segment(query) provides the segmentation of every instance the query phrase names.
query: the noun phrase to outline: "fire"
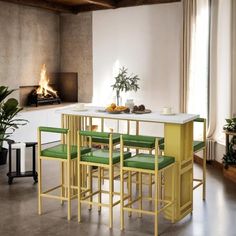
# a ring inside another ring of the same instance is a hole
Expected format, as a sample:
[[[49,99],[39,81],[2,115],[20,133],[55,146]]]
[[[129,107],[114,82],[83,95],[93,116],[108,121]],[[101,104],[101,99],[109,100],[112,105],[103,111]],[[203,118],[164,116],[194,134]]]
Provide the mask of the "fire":
[[[37,90],[37,94],[41,94],[40,95],[46,96],[50,94],[55,94],[53,95],[57,96],[57,92],[54,90],[53,89],[53,88],[49,86],[49,80],[47,74],[46,66],[47,65],[43,64],[41,70],[40,75],[39,88]]]

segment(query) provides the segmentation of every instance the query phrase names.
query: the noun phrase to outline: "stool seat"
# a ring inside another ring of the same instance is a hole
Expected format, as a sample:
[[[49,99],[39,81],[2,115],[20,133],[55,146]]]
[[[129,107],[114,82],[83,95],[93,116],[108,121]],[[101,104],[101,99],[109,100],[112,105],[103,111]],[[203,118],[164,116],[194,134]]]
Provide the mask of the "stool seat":
[[[194,140],[193,144],[193,148],[194,152],[200,151],[201,149],[205,148],[205,142],[204,141],[200,141]],[[159,146],[160,150],[164,151],[164,146],[165,148],[164,143],[163,143]]]
[[[41,156],[54,158],[67,159],[67,145],[65,144],[60,144],[55,146],[41,150]],[[77,158],[77,146],[75,145],[71,145],[71,159]],[[81,147],[81,153],[82,155],[87,153],[91,151],[91,148],[89,148]]]
[[[109,150],[99,149],[93,151],[81,156],[81,161],[91,162],[96,163],[105,164],[109,164]],[[118,151],[114,150],[112,156],[113,164],[119,163],[120,161],[120,151]],[[131,157],[131,153],[129,152],[124,152],[124,159],[126,159]]]
[[[139,168],[144,169],[155,170],[155,156],[151,154],[148,154],[140,153],[128,159],[124,160],[124,166],[127,167]],[[175,158],[170,156],[159,156],[158,159],[158,170],[160,170],[171,164],[175,162]]]
[[[158,141],[158,145],[160,145],[164,143],[164,138],[162,137],[144,136],[142,135],[123,135],[124,144],[125,146],[136,147],[150,148],[154,148],[155,146],[155,140],[157,137]]]
[[[195,152],[199,151],[205,147],[205,142],[203,141],[194,141],[193,145],[194,151]]]

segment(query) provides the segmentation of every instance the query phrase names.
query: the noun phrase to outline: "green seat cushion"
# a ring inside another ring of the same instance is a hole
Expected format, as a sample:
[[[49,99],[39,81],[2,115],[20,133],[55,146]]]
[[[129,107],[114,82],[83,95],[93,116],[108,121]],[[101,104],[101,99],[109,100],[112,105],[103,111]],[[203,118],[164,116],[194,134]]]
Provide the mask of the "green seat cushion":
[[[125,160],[124,161],[124,165],[125,167],[129,167],[145,169],[154,170],[155,168],[155,156],[151,154],[145,154],[141,153]],[[158,159],[158,169],[160,170],[165,167],[173,163],[174,163],[175,159],[174,157],[168,156],[159,156]]]
[[[193,145],[194,151],[194,152],[199,151],[203,148],[205,147],[205,142],[203,141],[194,141]]]
[[[109,144],[109,137],[92,137],[92,142],[95,143]],[[113,144],[118,143],[120,140],[120,134],[113,134],[112,136],[112,140]]]
[[[81,161],[91,162],[96,163],[105,164],[109,164],[109,150],[99,149],[97,149],[81,156]],[[120,151],[118,150],[114,150],[113,153],[113,157],[112,155],[113,160],[113,164],[120,162]],[[124,152],[124,159],[130,158],[131,157],[131,153],[129,152]]]
[[[155,146],[155,139],[158,138],[158,143],[160,146],[163,142],[164,144],[164,138],[160,137],[147,136],[139,135],[123,135],[124,145],[126,146],[137,147],[150,148],[154,148]]]
[[[41,156],[51,157],[56,158],[67,159],[67,145],[63,144],[60,144],[49,148],[47,148],[41,151]],[[77,147],[76,145],[72,145],[71,148],[71,159],[77,158]],[[82,147],[81,150],[81,154],[83,154],[87,153],[91,151],[91,148]]]
[[[195,141],[194,140],[193,145],[194,152],[199,151],[203,148],[205,147],[205,142],[203,141]],[[159,146],[160,150],[164,150],[164,143]]]

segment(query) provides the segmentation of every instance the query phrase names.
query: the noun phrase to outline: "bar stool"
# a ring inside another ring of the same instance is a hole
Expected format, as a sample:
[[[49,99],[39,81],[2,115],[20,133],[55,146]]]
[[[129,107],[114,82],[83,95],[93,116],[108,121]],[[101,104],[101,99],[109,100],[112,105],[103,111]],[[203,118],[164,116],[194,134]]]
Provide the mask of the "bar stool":
[[[81,220],[81,203],[86,204],[90,206],[94,205],[98,205],[98,211],[100,212],[102,207],[109,207],[109,227],[112,228],[113,226],[113,207],[119,204],[121,200],[114,201],[114,195],[120,195],[118,192],[114,192],[114,169],[115,165],[119,164],[120,160],[120,151],[113,150],[115,145],[117,145],[116,140],[112,133],[99,132],[87,131],[80,131],[78,135],[78,198],[78,222],[82,221]],[[84,140],[83,137],[89,138],[89,147],[93,146],[92,145],[92,140],[97,139],[109,139],[109,144],[108,149],[94,149],[90,152],[85,154],[80,154],[81,147],[81,142]],[[107,191],[102,189],[102,183],[101,168],[107,169],[109,178],[109,190]],[[96,166],[98,170],[98,190],[93,192],[93,184],[92,167]],[[82,170],[85,165],[89,169],[88,178],[85,179],[88,183],[83,187],[81,179],[82,174]],[[109,203],[102,203],[102,194],[109,194]],[[131,152],[123,152],[123,158],[125,159],[131,157]],[[98,201],[94,201],[93,197],[98,194]]]
[[[174,202],[175,204],[174,195],[174,191],[175,161],[175,157],[166,156],[162,156],[158,157],[158,138],[155,139],[155,155],[143,153],[139,153],[127,159],[124,159],[124,141],[121,135],[121,157],[120,166],[121,186],[120,190],[121,198],[120,204],[121,212],[121,230],[125,229],[124,228],[124,211],[139,213],[139,217],[143,214],[153,215],[155,218],[155,236],[159,235],[158,234],[158,214],[163,211],[167,209],[168,207],[172,207],[171,216],[171,221],[174,222]],[[155,183],[155,196],[151,200],[154,201],[154,210],[143,210],[143,200],[150,200],[151,197],[144,197],[142,191],[142,174],[150,174],[154,175]],[[171,167],[172,178],[171,189],[172,194],[171,199],[159,199],[158,186],[159,180],[158,180],[160,172],[163,172]],[[140,181],[139,182],[139,192],[137,198],[133,200],[132,191],[132,182],[131,180],[132,172],[138,172]],[[124,172],[127,172],[128,170],[129,181],[127,194],[124,193]],[[137,202],[138,204],[138,208],[133,208],[133,204]],[[123,203],[128,200],[128,203]],[[163,203],[160,206],[159,203]],[[124,134],[124,139],[126,137]]]
[[[196,153],[202,151],[203,151],[203,162],[202,177],[201,179],[193,177],[193,184],[196,183],[198,184],[194,185],[193,186],[193,190],[201,186],[202,184],[202,199],[205,200],[206,196],[206,119],[202,118],[198,118],[194,120],[194,123],[201,123],[202,127],[202,133],[203,137],[202,140],[194,140],[193,147],[194,153]]]
[[[8,184],[11,185],[12,183],[14,178],[29,177],[33,177],[35,183],[39,182],[38,181],[38,174],[36,171],[35,159],[36,149],[37,142],[26,142],[24,143],[26,148],[31,147],[32,149],[32,170],[23,172],[21,172],[21,158],[20,149],[19,147],[17,148],[14,147],[14,144],[17,144],[12,140],[8,140],[9,152],[9,172],[7,173],[8,179]],[[12,171],[12,151],[15,150],[16,152],[16,166],[15,171]]]
[[[164,142],[164,138],[162,137],[158,137],[139,135],[123,135],[124,148],[125,147],[129,149],[129,148],[133,148],[137,150],[136,152],[138,155],[138,152],[142,150],[146,150],[151,154],[152,152],[155,148],[155,140],[157,137],[158,141],[158,146],[162,145]],[[149,174],[149,180],[147,184],[149,187],[149,197],[153,196],[152,195],[152,186],[154,182],[153,182],[152,178],[152,174]],[[137,175],[136,182],[138,182],[138,177]],[[138,185],[136,186],[138,187]],[[138,188],[136,189],[138,190]]]
[[[78,196],[71,190],[77,189],[77,186],[72,186],[71,184],[72,172],[71,167],[77,159],[77,145],[71,145],[70,130],[66,129],[49,127],[39,127],[38,130],[38,174],[39,180],[38,189],[38,214],[41,215],[42,211],[42,199],[43,197],[47,198],[56,199],[60,200],[62,202],[66,200],[68,204],[67,215],[67,219],[70,220],[71,218],[71,200],[76,198]],[[66,175],[67,183],[64,182],[64,169],[61,169],[61,184],[53,187],[45,191],[42,191],[42,160],[60,161],[59,162],[66,164]],[[65,136],[66,144],[61,144],[48,148],[42,149],[41,138],[41,132],[57,133]],[[80,153],[84,154],[92,150],[89,148],[80,148]],[[60,189],[60,196],[51,194],[50,193],[57,189]]]

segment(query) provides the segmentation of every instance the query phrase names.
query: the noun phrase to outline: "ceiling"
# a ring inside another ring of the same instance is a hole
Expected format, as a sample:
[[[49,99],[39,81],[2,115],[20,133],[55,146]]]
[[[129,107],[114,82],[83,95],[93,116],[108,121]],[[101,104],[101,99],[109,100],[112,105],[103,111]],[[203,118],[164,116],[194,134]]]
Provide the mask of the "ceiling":
[[[156,4],[165,3],[178,2],[182,0],[0,0],[1,1],[14,3],[19,4],[36,7],[50,10],[61,13],[71,13],[76,14],[81,12],[97,10],[112,9],[114,9],[122,7],[126,7],[143,5]]]

